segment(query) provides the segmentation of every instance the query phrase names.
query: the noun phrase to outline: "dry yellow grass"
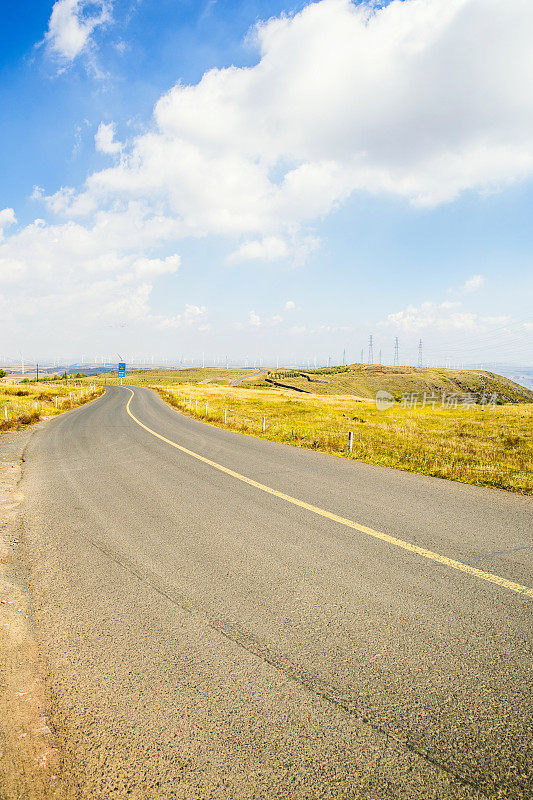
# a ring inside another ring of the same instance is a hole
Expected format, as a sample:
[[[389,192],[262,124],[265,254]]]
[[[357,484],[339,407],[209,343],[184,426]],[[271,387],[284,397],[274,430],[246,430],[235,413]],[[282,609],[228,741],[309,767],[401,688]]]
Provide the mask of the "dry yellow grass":
[[[393,367],[384,365],[374,365],[354,364],[346,367],[335,367],[312,370],[270,370],[264,377],[256,380],[268,384],[269,380],[285,384],[288,387],[318,395],[349,395],[373,399],[379,389],[388,391],[399,399],[403,393],[433,393],[437,394],[472,393],[479,397],[484,394],[489,395],[496,392],[498,402],[533,402],[533,392],[500,375],[482,370],[464,370],[444,368],[419,368],[404,366],[395,371]]]
[[[52,416],[85,403],[100,395],[104,390],[96,385],[94,392],[90,386],[59,385],[45,382],[11,385],[0,384],[0,431],[16,430],[26,425],[36,422],[45,417]]]
[[[181,368],[163,369],[159,368],[127,370],[127,376],[124,380],[124,384],[144,386],[157,384],[161,385],[183,383],[209,383],[225,385],[230,385],[232,381],[245,378],[262,371],[254,368],[221,368],[209,367],[205,368]],[[116,385],[121,383],[116,370],[82,379],[86,382],[96,383],[100,385]]]
[[[386,411],[379,411],[372,402],[345,396],[298,395],[290,391],[190,385],[178,385],[169,387],[153,386],[167,402],[189,415],[245,433],[371,463],[483,486],[495,487],[525,494],[533,494],[533,439],[532,435],[533,403],[467,408],[402,408],[398,403]],[[354,435],[353,453],[348,452],[348,435],[351,430]],[[262,416],[266,417],[266,433],[262,433]]]

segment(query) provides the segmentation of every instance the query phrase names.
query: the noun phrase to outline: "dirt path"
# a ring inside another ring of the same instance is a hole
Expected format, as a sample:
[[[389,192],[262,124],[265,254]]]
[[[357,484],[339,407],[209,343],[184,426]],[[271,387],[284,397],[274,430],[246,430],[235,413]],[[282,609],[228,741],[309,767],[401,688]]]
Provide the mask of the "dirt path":
[[[263,369],[255,372],[255,373],[238,378],[230,383],[231,386],[235,386],[253,378],[256,378],[263,374],[266,374],[267,370]]]

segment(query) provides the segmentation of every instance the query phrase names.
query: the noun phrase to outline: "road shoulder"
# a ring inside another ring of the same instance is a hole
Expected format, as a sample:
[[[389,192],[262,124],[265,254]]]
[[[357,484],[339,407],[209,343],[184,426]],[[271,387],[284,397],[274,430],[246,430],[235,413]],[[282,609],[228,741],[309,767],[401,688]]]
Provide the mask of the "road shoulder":
[[[32,628],[30,595],[27,587],[21,554],[22,532],[21,504],[24,498],[20,488],[25,449],[29,440],[37,428],[46,423],[41,423],[18,433],[1,435],[0,440],[0,784],[4,800],[23,797],[27,800],[58,800],[65,797],[59,776],[60,754],[48,718],[49,701],[44,680],[44,669]]]

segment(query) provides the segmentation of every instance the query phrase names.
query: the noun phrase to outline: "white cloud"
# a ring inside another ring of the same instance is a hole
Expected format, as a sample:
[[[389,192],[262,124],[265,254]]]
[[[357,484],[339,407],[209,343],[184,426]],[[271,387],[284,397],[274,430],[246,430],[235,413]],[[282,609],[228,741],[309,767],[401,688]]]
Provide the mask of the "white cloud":
[[[0,211],[0,240],[3,235],[3,228],[15,224],[16,224],[17,220],[15,214],[14,209],[8,207]]]
[[[54,4],[45,38],[48,47],[51,53],[67,62],[71,62],[88,47],[93,31],[111,20],[112,0],[57,0]]]
[[[248,329],[250,330],[262,328],[271,328],[276,326],[283,322],[283,318],[279,313],[268,317],[262,317],[252,310],[248,313],[247,323],[240,322],[236,322],[232,325],[235,329],[240,330]]]
[[[205,306],[198,306],[190,304],[186,304],[185,311],[181,314],[168,318],[155,318],[159,328],[172,328],[195,327],[203,331],[207,330],[211,327],[205,321],[207,317],[207,310]]]
[[[277,236],[268,236],[258,240],[250,240],[242,244],[226,258],[226,263],[231,264],[258,261],[264,261],[269,262],[284,259],[293,267],[298,267],[306,262],[310,254],[318,248],[320,241],[317,237],[303,234],[299,232],[295,234],[293,230],[293,234],[288,240]]]
[[[46,197],[40,187],[35,187],[32,196],[33,199],[42,200],[50,211],[59,215],[66,215],[70,217],[86,216],[96,210],[96,203],[87,193],[77,194],[72,187],[61,187],[55,194]]]
[[[167,274],[171,274],[176,273],[180,265],[180,256],[176,254],[163,259],[155,259],[141,258],[137,259],[133,262],[132,269],[136,276],[152,278]]]
[[[7,207],[0,211],[0,229],[7,225],[15,224],[17,222],[15,213],[13,208]]]
[[[395,0],[382,9],[372,3],[353,4],[348,0],[320,0],[294,15],[278,17],[256,27],[254,36],[261,58],[253,68],[210,69],[196,85],[177,84],[156,103],[152,130],[133,139],[120,164],[89,176],[83,195],[76,195],[65,211],[75,213],[81,199],[98,207],[147,197],[181,220],[189,235],[209,233],[249,237],[229,258],[233,261],[282,258],[302,241],[301,262],[317,244],[304,228],[330,212],[355,191],[396,194],[416,204],[429,205],[450,201],[466,190],[487,191],[533,174],[533,97],[522,77],[532,70],[533,4],[520,0]],[[118,153],[118,144],[108,136],[103,146]]]
[[[290,300],[285,303],[285,310],[294,310],[295,308],[295,302],[291,300]]]
[[[53,308],[54,324],[61,329],[83,325],[93,326],[96,332],[105,322],[120,321],[161,325],[165,318],[154,315],[150,305],[150,297],[155,281],[162,276],[176,273],[180,264],[180,255],[173,254],[164,258],[149,258],[138,253],[166,240],[169,244],[174,238],[173,221],[148,215],[142,207],[133,203],[128,214],[100,213],[89,227],[72,221],[63,224],[47,225],[40,219],[0,241],[0,284],[9,283],[9,318],[15,326],[48,314]]]
[[[263,260],[270,261],[282,258],[288,255],[288,249],[286,241],[279,237],[266,237],[260,240],[254,240],[246,242],[241,245],[232,253],[227,258],[227,263],[238,263],[255,260]]]
[[[427,329],[435,331],[478,331],[487,330],[490,325],[505,323],[509,318],[505,316],[493,317],[485,317],[472,312],[463,310],[460,302],[447,302],[437,303],[429,301],[423,303],[419,306],[409,306],[405,309],[388,315],[385,321],[381,322],[380,325],[390,327],[407,332],[415,333]]]
[[[475,291],[481,287],[484,283],[484,279],[483,275],[479,274],[475,274],[468,279],[461,288],[462,293],[470,293]]]
[[[124,147],[121,142],[115,140],[116,130],[116,126],[114,122],[108,123],[108,124],[101,122],[95,135],[95,142],[96,150],[103,153],[112,155],[120,153]]]

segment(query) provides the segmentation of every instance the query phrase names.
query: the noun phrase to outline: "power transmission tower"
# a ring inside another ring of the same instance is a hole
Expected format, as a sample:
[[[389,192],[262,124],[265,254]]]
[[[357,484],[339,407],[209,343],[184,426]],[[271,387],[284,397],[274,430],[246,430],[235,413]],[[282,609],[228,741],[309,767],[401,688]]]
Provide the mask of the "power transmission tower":
[[[382,364],[382,351],[380,348],[379,353],[379,362],[377,363]]]
[[[399,373],[399,340],[397,336],[395,337],[394,348],[394,356],[393,371],[398,371]]]
[[[364,363],[364,348],[362,348],[361,351],[361,360],[360,358],[361,364]]]
[[[369,336],[368,355],[368,365],[373,365],[374,361],[373,350],[373,339],[372,335]]]
[[[421,338],[420,338],[418,346],[418,368],[422,370],[423,364],[423,343]]]
[[[346,364],[346,350],[344,347],[343,352],[343,358],[342,365],[345,366]]]

